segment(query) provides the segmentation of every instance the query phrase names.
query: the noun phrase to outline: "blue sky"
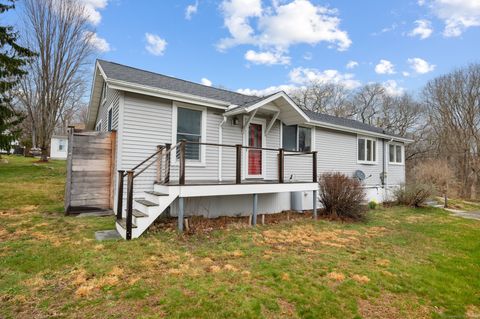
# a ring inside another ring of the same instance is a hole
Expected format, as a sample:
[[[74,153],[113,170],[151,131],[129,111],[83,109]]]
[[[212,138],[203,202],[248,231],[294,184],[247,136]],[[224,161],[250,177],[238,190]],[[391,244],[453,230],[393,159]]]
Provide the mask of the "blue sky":
[[[350,0],[329,1],[313,0],[226,0],[222,1],[206,0],[153,1],[141,0],[83,0],[91,14],[92,25],[96,30],[100,58],[181,78],[227,88],[257,94],[304,85],[310,80],[342,83],[351,88],[373,81],[383,83],[394,95],[403,91],[417,92],[429,79],[473,62],[479,62],[480,42],[480,0],[399,0],[395,1],[375,0],[354,1]]]

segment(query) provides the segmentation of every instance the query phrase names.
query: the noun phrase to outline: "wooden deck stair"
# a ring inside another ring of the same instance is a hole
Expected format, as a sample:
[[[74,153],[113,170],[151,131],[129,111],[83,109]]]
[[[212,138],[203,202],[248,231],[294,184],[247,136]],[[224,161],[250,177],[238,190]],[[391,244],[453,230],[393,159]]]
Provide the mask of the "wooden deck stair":
[[[132,224],[132,238],[138,238],[142,233],[146,231],[151,224],[162,214],[179,195],[178,188],[163,186],[160,192],[159,190],[144,192],[144,197],[134,199],[132,213],[133,217]],[[116,229],[125,240],[126,238],[126,212],[124,212],[122,220],[117,220],[116,225]]]

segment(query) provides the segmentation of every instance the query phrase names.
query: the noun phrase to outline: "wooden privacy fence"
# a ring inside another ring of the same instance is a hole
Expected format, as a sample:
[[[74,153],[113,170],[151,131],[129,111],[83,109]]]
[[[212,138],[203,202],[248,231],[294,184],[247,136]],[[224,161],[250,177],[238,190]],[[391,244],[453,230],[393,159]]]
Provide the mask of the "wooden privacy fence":
[[[67,176],[65,191],[65,213],[68,214],[82,211],[101,210],[113,208],[115,160],[116,132],[75,132],[74,128],[69,128],[68,139]]]

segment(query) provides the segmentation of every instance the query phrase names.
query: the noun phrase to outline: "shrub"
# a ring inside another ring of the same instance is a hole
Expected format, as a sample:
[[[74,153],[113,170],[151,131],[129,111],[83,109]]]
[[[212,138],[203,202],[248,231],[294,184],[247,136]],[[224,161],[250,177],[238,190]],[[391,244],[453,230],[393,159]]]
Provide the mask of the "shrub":
[[[324,207],[324,214],[329,217],[333,218],[359,220],[365,218],[366,208],[362,203],[365,201],[365,194],[362,187],[361,182],[356,179],[347,176],[341,173],[336,172],[334,173],[325,173],[320,176],[319,185],[319,198]]]
[[[418,183],[413,183],[411,184],[403,185],[398,188],[394,192],[394,194],[397,204],[405,205],[415,207],[419,207],[423,205],[427,199],[431,197],[434,193],[434,187],[428,184]]]
[[[377,206],[378,205],[376,201],[373,200],[369,202],[368,205],[371,210],[375,210]]]

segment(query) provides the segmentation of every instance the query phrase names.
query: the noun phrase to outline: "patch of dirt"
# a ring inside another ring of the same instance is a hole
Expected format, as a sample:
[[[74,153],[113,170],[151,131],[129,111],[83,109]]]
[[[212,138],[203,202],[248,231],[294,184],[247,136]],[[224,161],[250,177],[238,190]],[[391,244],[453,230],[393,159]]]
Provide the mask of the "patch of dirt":
[[[289,230],[267,230],[262,232],[261,235],[256,237],[255,239],[258,244],[271,246],[278,250],[285,250],[290,248],[295,245],[303,247],[312,250],[309,247],[316,245],[333,247],[338,248],[342,248],[359,244],[361,240],[357,237],[360,233],[350,230],[344,230],[322,231],[316,230],[312,225],[304,225],[300,226],[295,226]]]
[[[361,317],[367,319],[382,319],[386,318],[393,319],[416,319],[431,318],[430,310],[427,306],[419,305],[418,300],[412,297],[405,295],[393,294],[389,292],[383,292],[379,297],[374,299],[372,298],[367,300],[363,299],[358,301],[358,307]]]
[[[188,235],[199,234],[207,234],[215,230],[243,229],[249,227],[250,216],[230,217],[225,216],[216,218],[208,218],[200,216],[192,216],[188,218],[188,228],[184,233]],[[277,224],[289,221],[293,221],[307,219],[312,219],[313,216],[311,212],[298,213],[296,212],[287,211],[282,213],[270,214],[265,214],[263,219],[266,224]],[[173,217],[160,219],[153,225],[149,228],[148,232],[169,231],[175,231],[177,228],[177,219]],[[257,216],[257,224],[262,225],[262,215]]]

